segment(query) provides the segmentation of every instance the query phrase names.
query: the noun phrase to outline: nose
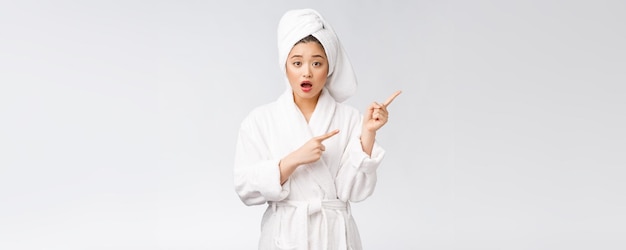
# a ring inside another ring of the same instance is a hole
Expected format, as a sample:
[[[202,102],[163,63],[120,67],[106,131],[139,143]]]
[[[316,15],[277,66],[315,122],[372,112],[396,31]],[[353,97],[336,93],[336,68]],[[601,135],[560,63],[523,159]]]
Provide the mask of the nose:
[[[307,78],[311,78],[312,76],[312,71],[310,67],[311,66],[307,66],[303,67],[303,72],[302,70],[303,76],[303,77]]]

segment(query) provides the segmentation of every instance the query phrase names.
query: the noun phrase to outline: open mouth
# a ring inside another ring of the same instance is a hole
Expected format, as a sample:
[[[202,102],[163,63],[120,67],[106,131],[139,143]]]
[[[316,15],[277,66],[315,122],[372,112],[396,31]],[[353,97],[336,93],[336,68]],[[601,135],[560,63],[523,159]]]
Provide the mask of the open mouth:
[[[311,91],[312,87],[312,84],[310,82],[306,81],[305,81],[301,83],[301,88],[304,92],[308,92]]]

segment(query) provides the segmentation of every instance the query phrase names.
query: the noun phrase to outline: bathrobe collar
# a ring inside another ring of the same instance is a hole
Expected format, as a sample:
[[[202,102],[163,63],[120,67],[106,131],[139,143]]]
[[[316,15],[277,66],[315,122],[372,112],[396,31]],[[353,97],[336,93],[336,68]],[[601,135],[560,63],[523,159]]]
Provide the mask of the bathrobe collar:
[[[303,125],[307,125],[306,119],[296,104],[293,99],[293,92],[291,88],[288,88],[281,96],[278,102],[288,110],[284,110],[289,113],[286,117],[292,117],[295,119],[288,126],[299,124],[301,128],[308,127],[308,129],[304,129],[308,138],[307,140],[313,137],[325,134],[331,130],[330,125],[334,116],[336,106],[336,102],[325,87],[321,93],[314,111],[308,122],[308,126],[301,126]]]

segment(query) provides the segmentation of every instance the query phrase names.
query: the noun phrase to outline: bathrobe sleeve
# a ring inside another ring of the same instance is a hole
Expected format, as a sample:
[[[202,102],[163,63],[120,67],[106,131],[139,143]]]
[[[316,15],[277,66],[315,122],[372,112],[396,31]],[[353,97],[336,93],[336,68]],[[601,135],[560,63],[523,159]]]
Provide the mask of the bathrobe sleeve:
[[[267,143],[260,131],[261,130],[253,118],[249,117],[242,123],[240,128],[236,147],[234,167],[234,179],[235,189],[241,200],[247,205],[258,205],[263,204],[268,201],[277,201],[285,199],[289,192],[280,185],[279,159],[273,159],[268,149]]]
[[[360,139],[361,129],[361,122],[358,118],[353,120],[359,121],[351,123],[352,129],[347,147],[346,147],[341,160],[341,165],[335,181],[336,182],[338,198],[343,201],[351,201],[356,202],[364,200],[372,194],[376,185],[377,178],[376,171],[384,156],[385,152],[383,148],[375,142],[374,144],[371,156],[367,155],[362,148]]]

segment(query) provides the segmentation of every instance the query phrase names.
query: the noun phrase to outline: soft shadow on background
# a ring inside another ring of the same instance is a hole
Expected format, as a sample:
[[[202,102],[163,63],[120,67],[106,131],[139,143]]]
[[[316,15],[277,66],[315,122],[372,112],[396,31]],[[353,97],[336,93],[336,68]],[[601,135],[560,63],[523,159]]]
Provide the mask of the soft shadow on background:
[[[390,123],[379,132],[378,140],[389,152],[379,171],[378,187],[371,198],[352,207],[366,249],[626,249],[626,184],[626,158],[626,33],[623,1],[353,1],[278,1],[268,4],[257,1],[108,1],[104,2],[64,1],[46,2],[16,1],[0,5],[0,249],[255,249],[264,206],[247,207],[236,197],[231,179],[234,148],[239,123],[253,107],[275,100],[285,87],[277,62],[276,29],[280,16],[288,9],[310,7],[317,9],[334,26],[352,60],[360,82],[359,93],[347,103],[363,110],[371,101],[382,101],[395,90],[404,90],[390,108]]]

